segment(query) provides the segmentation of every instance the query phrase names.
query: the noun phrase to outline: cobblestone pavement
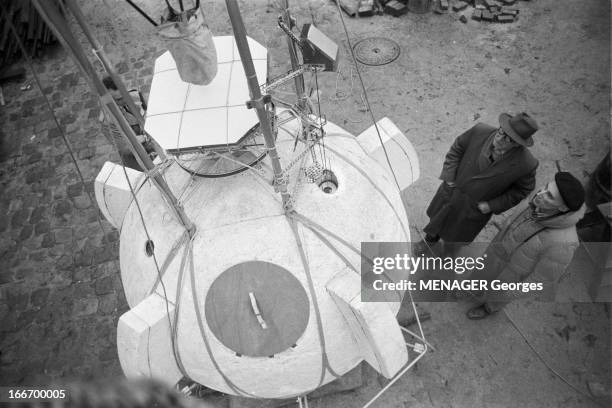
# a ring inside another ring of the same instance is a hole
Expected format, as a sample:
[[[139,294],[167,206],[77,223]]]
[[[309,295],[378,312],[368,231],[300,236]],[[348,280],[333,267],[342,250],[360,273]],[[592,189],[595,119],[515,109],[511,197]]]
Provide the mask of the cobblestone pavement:
[[[121,373],[116,354],[116,325],[118,318],[127,308],[119,273],[118,260],[118,233],[104,218],[98,209],[93,192],[93,182],[104,161],[120,162],[115,147],[110,141],[108,131],[98,120],[100,112],[99,103],[65,51],[58,46],[47,51],[44,58],[34,61],[34,69],[40,80],[44,97],[29,69],[25,83],[9,83],[2,87],[8,104],[0,109],[1,130],[0,179],[1,187],[0,214],[0,375],[3,385],[28,384],[44,384],[59,378],[84,378],[116,375]],[[141,48],[127,60],[115,66],[129,87],[139,87],[146,91],[152,75],[152,58],[160,53],[157,47]],[[46,104],[46,96],[59,123],[59,129]]]
[[[105,129],[98,123],[99,105],[67,54],[58,46],[33,64],[62,129],[57,127],[30,72],[25,83],[2,86],[8,104],[0,108],[0,385],[45,384],[59,379],[121,376],[116,347],[116,326],[119,316],[127,310],[118,267],[118,235],[91,200],[94,179],[105,161],[120,161]],[[376,35],[392,38],[402,45],[401,58],[386,67],[362,67],[375,117],[390,116],[413,142],[420,156],[422,177],[407,196],[409,214],[415,227],[425,225],[424,208],[436,189],[443,156],[454,137],[477,121],[495,124],[500,111],[529,110],[542,125],[533,151],[541,162],[538,177],[539,185],[554,173],[554,159],[578,175],[593,168],[609,146],[609,3],[603,0],[517,2],[522,10],[518,23],[501,26],[458,21],[458,14],[389,16],[347,21],[355,39]],[[533,368],[533,358],[511,327],[499,319],[482,325],[465,324],[461,305],[431,305],[433,318],[426,327],[442,350],[420,364],[416,375],[401,382],[380,406],[508,406],[518,398],[523,406],[588,406],[587,401],[550,376],[544,368]],[[528,305],[518,311],[541,351],[582,389],[587,378],[609,383],[610,325],[600,305]],[[122,2],[82,2],[86,15],[129,87],[139,87],[147,94],[155,58],[164,50],[149,26]],[[357,78],[346,64],[341,74],[320,78],[322,105],[329,119],[357,134],[370,125],[359,94]],[[289,69],[283,53],[285,41],[276,28],[273,1],[241,2],[249,34],[271,49],[273,76]],[[348,61],[346,41],[332,3],[320,0],[296,3],[296,14],[302,23],[313,19],[341,45],[343,61]],[[230,34],[230,25],[221,1],[203,2],[214,34]],[[371,383],[366,392],[332,397],[319,406],[351,407],[355,398],[362,402],[378,390]],[[564,324],[575,329],[561,342],[554,330]],[[160,15],[163,1],[145,3],[151,15]],[[86,184],[81,182],[62,134],[63,132]],[[508,349],[522,356],[509,360]],[[496,364],[478,358],[487,353]],[[499,342],[489,337],[490,333],[499,333]],[[494,355],[506,369],[501,373]],[[581,319],[584,313],[592,317],[587,323]],[[567,325],[558,316],[569,316]],[[482,237],[492,236],[489,228]]]

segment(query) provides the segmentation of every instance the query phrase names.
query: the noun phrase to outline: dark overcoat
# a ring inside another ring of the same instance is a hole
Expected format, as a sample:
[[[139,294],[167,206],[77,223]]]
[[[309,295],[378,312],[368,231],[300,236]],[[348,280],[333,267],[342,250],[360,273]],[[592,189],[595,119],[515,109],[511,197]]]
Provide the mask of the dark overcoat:
[[[498,214],[512,208],[527,196],[535,187],[535,175],[538,162],[524,146],[517,147],[506,153],[504,157],[481,171],[478,160],[483,148],[497,128],[480,123],[458,136],[447,154],[440,177],[443,181],[426,211],[431,220],[424,230],[431,235],[438,235],[447,242],[471,242],[488,222],[493,213]],[[478,208],[477,203],[482,201],[488,202],[492,212],[484,215]],[[445,182],[456,182],[456,187],[449,187]]]

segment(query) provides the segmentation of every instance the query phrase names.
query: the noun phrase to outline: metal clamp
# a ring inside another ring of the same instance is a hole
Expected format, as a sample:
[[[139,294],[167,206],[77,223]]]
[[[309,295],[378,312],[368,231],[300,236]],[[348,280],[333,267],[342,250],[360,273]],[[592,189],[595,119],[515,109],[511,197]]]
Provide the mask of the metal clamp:
[[[259,108],[265,108],[267,104],[271,103],[272,99],[271,95],[267,94],[266,95],[262,95],[262,97],[258,99],[252,100],[250,100],[246,102],[246,106],[248,109]]]

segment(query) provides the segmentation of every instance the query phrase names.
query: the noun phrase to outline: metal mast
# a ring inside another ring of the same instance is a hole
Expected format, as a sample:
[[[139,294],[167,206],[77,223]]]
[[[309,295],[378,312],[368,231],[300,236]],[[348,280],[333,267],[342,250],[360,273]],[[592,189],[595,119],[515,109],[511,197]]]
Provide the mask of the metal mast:
[[[226,5],[234,33],[236,43],[241,59],[242,64],[245,72],[251,100],[247,102],[247,107],[255,109],[260,123],[260,128],[264,136],[265,142],[273,167],[275,188],[280,192],[284,209],[287,211],[292,211],[291,198],[287,189],[287,184],[275,145],[275,141],[269,117],[265,108],[270,99],[270,95],[262,95],[256,74],[246,35],[246,31],[237,2],[236,0],[226,0]]]
[[[66,50],[70,52],[74,60],[89,81],[93,89],[98,95],[103,107],[111,113],[111,117],[126,138],[130,148],[140,166],[147,172],[178,219],[187,230],[191,236],[195,233],[195,228],[160,173],[155,171],[155,166],[143,147],[138,141],[134,132],[117,105],[100,79],[94,67],[85,54],[79,43],[69,28],[66,20],[61,14],[55,3],[42,0],[33,0],[34,5]],[[77,5],[69,0],[66,5],[72,10],[73,14],[78,15],[77,22],[84,24],[83,20],[78,18],[82,16],[79,10],[76,14]],[[98,47],[96,55],[101,51]],[[86,36],[91,40],[90,34]],[[131,98],[127,98],[128,104]],[[126,89],[122,87],[122,92]]]
[[[298,107],[301,109],[305,109],[308,105],[306,102],[306,97],[304,80],[304,76],[301,74],[294,78],[295,88],[298,102]],[[300,67],[300,65],[295,44],[291,37],[287,36],[286,40],[287,42],[288,50],[292,67],[292,71],[297,71]],[[293,22],[289,10],[289,0],[283,0],[283,9],[282,17],[284,22],[290,30],[293,26]]]

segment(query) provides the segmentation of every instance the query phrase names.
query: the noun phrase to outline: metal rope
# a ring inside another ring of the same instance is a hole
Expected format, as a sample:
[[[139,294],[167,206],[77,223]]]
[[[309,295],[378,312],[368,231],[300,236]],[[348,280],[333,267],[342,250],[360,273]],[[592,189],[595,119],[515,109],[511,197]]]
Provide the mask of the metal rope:
[[[45,104],[50,112],[56,127],[59,131],[72,162],[76,170],[81,184],[84,191],[87,195],[92,205],[96,203],[86,185],[84,177],[81,171],[71,146],[63,129],[58,120],[54,110],[51,105],[47,95],[44,93],[41,81],[34,68],[33,63],[24,46],[11,19],[7,17],[6,20],[10,29],[13,34],[20,49],[33,76],[39,90],[45,100]],[[99,212],[96,212],[96,218],[103,235],[103,239],[107,245],[110,244],[105,229],[101,220]],[[4,6],[0,6],[2,12],[0,15],[0,22],[6,11]]]
[[[399,190],[401,191],[400,185],[394,172],[387,152],[381,137],[379,129],[370,105],[366,90],[358,65],[350,39],[346,25],[343,16],[341,8],[339,1],[335,1],[337,8],[343,27],[347,40],[350,52],[356,71],[358,75],[367,107],[374,125],[382,148],[385,155],[386,160],[388,164],[396,184]]]

